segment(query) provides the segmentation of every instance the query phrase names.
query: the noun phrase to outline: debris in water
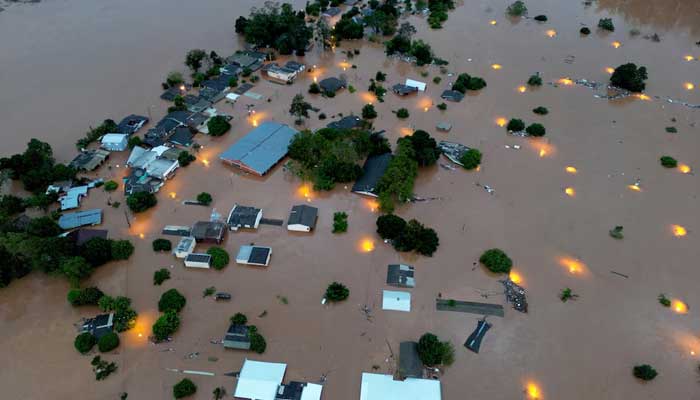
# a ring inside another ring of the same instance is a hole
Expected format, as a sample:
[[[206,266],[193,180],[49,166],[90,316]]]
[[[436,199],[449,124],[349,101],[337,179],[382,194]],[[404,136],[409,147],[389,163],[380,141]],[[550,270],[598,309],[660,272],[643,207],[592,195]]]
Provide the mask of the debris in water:
[[[514,309],[527,314],[528,306],[525,293],[525,289],[515,283],[509,278],[499,281],[504,285],[506,298],[508,302],[512,303]]]
[[[483,187],[489,194],[493,195],[495,191],[493,188],[487,185],[483,185],[477,182],[477,183],[474,184],[479,187]]]

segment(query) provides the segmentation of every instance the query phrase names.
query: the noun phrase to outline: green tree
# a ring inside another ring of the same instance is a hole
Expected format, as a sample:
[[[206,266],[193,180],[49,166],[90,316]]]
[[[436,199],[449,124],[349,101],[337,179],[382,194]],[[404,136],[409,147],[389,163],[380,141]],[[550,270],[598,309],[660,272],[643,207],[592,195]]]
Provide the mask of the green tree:
[[[189,67],[192,71],[194,73],[198,72],[201,67],[202,67],[202,63],[207,57],[206,51],[199,49],[192,49],[186,54],[185,65]]]
[[[416,64],[419,66],[430,64],[433,60],[433,55],[431,46],[421,40],[415,40],[411,45],[410,54],[416,58]]]
[[[661,165],[666,168],[676,168],[678,164],[676,159],[670,156],[661,156],[660,161]]]
[[[169,311],[160,316],[151,329],[156,340],[161,341],[165,340],[169,337],[176,332],[180,324],[180,320],[178,314],[174,311]]]
[[[71,289],[68,293],[67,298],[69,303],[73,306],[97,305],[99,301],[104,295],[104,294],[99,288],[95,287],[89,287],[81,289]]]
[[[21,198],[13,195],[3,195],[0,199],[0,216],[12,216],[25,211],[26,207],[25,201]]]
[[[303,118],[308,118],[309,116],[308,111],[313,107],[309,103],[305,101],[304,96],[300,94],[296,94],[293,99],[290,108],[289,113],[295,117],[297,121],[303,121]]]
[[[207,252],[212,258],[212,267],[217,270],[221,270],[229,264],[229,254],[223,248],[215,247],[210,247]]]
[[[63,275],[66,276],[73,287],[78,287],[81,280],[91,275],[93,268],[83,257],[72,257],[64,260],[60,263],[60,270]]]
[[[633,63],[629,63],[618,66],[613,73],[610,80],[611,84],[614,86],[634,92],[642,92],[645,88],[645,81],[648,77],[646,67],[638,67]]]
[[[371,104],[366,104],[362,109],[362,118],[365,119],[373,119],[377,117],[377,113],[373,105]]]
[[[153,279],[154,285],[160,285],[166,280],[170,279],[170,273],[167,269],[163,268],[160,269],[154,272],[154,276]]]
[[[182,73],[177,71],[172,71],[167,75],[166,80],[166,84],[167,82],[168,86],[173,87],[184,83],[184,79]]]
[[[536,137],[540,137],[545,135],[546,131],[545,127],[541,124],[537,123],[533,123],[526,128],[526,132],[531,136]]]
[[[341,18],[336,24],[333,29],[335,36],[339,39],[361,39],[364,34],[364,26],[348,18]]]
[[[135,148],[137,146],[141,146],[143,143],[142,139],[140,137],[133,135],[135,136],[131,136],[128,140],[128,148],[131,149]]]
[[[120,343],[120,340],[118,334],[114,332],[109,332],[102,336],[98,341],[98,348],[100,352],[108,352],[118,347]]]
[[[299,14],[295,12],[290,4],[283,4],[280,6],[273,3],[268,3],[260,8],[254,8],[251,12],[244,29],[244,34],[246,41],[261,47],[269,46],[278,50],[280,54],[290,54],[295,50],[301,50],[306,49],[313,35],[311,28],[307,26],[304,18],[303,13]]]
[[[393,214],[386,214],[378,217],[376,222],[377,228],[377,232],[382,239],[394,240],[396,238],[405,230],[407,224],[405,220],[400,217]]]
[[[333,218],[333,224],[332,233],[343,233],[347,231],[348,225],[347,221],[348,217],[347,213],[343,212],[335,212]]]
[[[112,240],[111,243],[111,251],[112,259],[117,260],[126,260],[132,255],[134,251],[134,247],[132,243],[127,240]]]
[[[197,201],[201,204],[207,206],[211,204],[213,200],[211,194],[210,194],[206,192],[202,192],[197,195]]]
[[[85,332],[78,335],[77,336],[74,341],[74,346],[79,353],[84,354],[89,352],[94,346],[97,342],[95,336],[88,332]]]
[[[315,82],[314,82],[309,86],[308,93],[313,94],[319,94],[321,91],[321,89],[319,85]]]
[[[429,166],[435,164],[440,155],[440,151],[435,140],[430,135],[430,134],[422,130],[416,130],[413,134],[399,139],[399,142],[406,142],[410,144],[413,150],[413,158],[417,161],[419,166]]]
[[[633,375],[637,378],[645,381],[649,381],[654,379],[659,373],[651,366],[647,364],[638,365],[633,367]]]
[[[523,1],[518,0],[511,4],[507,9],[507,14],[513,17],[516,17],[523,16],[527,15],[528,10]]]
[[[468,74],[464,73],[460,74],[455,82],[452,86],[452,90],[458,91],[465,94],[467,90],[480,90],[487,86],[486,81],[479,77],[473,77]]]
[[[523,121],[519,119],[511,119],[508,123],[506,127],[507,130],[511,132],[520,132],[524,130],[525,130],[525,125]]]
[[[259,334],[255,326],[248,326],[249,331],[250,345],[251,343],[250,349],[256,353],[261,354],[265,352],[266,348],[266,342],[263,336]]]
[[[173,395],[175,399],[179,399],[187,397],[195,394],[197,390],[197,386],[189,379],[185,378],[174,385],[173,390]]]
[[[222,116],[218,115],[211,118],[207,123],[207,127],[211,136],[221,136],[229,131],[231,127],[230,123]]]
[[[104,186],[104,190],[109,192],[113,192],[114,191],[119,187],[118,183],[112,180],[108,180],[110,181],[105,182]]]
[[[246,28],[248,23],[248,19],[243,16],[241,16],[235,20],[235,32],[238,34],[244,34]]]
[[[401,119],[405,119],[409,117],[409,111],[405,108],[401,108],[396,112],[396,116]]]
[[[186,299],[178,290],[173,288],[163,293],[158,303],[158,310],[161,312],[170,312],[168,311],[180,312],[186,304]]]
[[[52,237],[60,234],[62,230],[55,220],[50,217],[45,216],[32,219],[29,223],[26,230],[29,235],[40,237]]]
[[[214,400],[219,400],[223,399],[226,395],[226,389],[223,387],[218,387],[213,390],[212,395],[214,396]]]
[[[612,32],[616,29],[615,28],[613,22],[611,18],[601,18],[598,23],[598,27],[604,30]]]
[[[244,314],[240,313],[236,313],[235,315],[230,318],[231,323],[235,325],[244,325],[248,322],[247,318]]]
[[[423,364],[428,366],[445,365],[449,365],[453,359],[454,355],[454,350],[450,342],[441,342],[436,335],[429,333],[425,333],[419,340],[417,348],[418,354]]]
[[[540,75],[538,74],[533,74],[535,75],[531,75],[527,82],[528,85],[533,86],[541,86],[543,82],[543,81]]]
[[[497,248],[493,248],[486,251],[482,254],[479,260],[482,264],[488,268],[491,272],[498,273],[508,273],[512,267],[512,261],[505,252]]]
[[[158,238],[153,241],[152,244],[153,251],[157,252],[170,251],[171,251],[172,247],[172,244],[170,240],[162,238]]]
[[[549,112],[547,108],[542,106],[539,106],[531,111],[533,111],[533,113],[540,115],[547,115]]]
[[[181,151],[178,156],[178,162],[180,166],[185,167],[196,160],[196,157],[188,152],[189,151]]]
[[[157,199],[153,193],[145,192],[139,192],[131,194],[127,198],[127,206],[135,213],[139,213],[143,212],[157,204]]]
[[[481,164],[482,154],[478,149],[470,149],[461,156],[460,161],[465,169],[470,170],[477,168]]]
[[[337,302],[342,301],[348,298],[350,293],[348,288],[342,284],[337,282],[333,282],[328,286],[326,291],[325,296],[327,300],[333,302]]]
[[[112,260],[111,241],[101,237],[93,237],[82,245],[79,249],[79,255],[85,259],[88,263],[94,267],[100,266]]]

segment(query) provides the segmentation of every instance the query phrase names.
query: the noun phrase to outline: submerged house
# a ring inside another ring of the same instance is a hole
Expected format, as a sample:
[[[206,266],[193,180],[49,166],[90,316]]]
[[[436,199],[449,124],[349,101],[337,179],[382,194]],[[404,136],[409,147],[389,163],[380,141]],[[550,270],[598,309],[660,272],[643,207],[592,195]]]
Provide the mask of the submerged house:
[[[172,134],[168,139],[168,142],[172,144],[184,147],[188,147],[192,145],[194,135],[188,126],[180,126],[175,128]]]
[[[92,171],[101,165],[109,158],[110,152],[105,150],[98,149],[96,150],[90,150],[82,152],[77,156],[70,162],[69,166],[79,171]]]
[[[226,224],[218,221],[201,221],[195,223],[191,231],[191,236],[193,236],[197,242],[201,242],[221,244],[225,236],[226,228]]]
[[[286,364],[256,361],[246,359],[240,372],[233,396],[236,399],[261,400],[321,400],[323,386],[318,384],[293,381],[287,384],[282,383],[286,369]]]
[[[274,81],[277,81],[285,83],[290,84],[297,78],[299,72],[298,70],[285,67],[282,67],[275,63],[271,63],[265,65],[262,70],[270,78]]]
[[[419,89],[413,86],[409,86],[404,84],[397,84],[393,86],[392,87],[392,91],[396,94],[400,96],[405,96],[413,93],[417,93]]]
[[[267,56],[263,53],[253,52],[249,51],[237,51],[237,52],[225,59],[228,66],[232,64],[235,66],[238,66],[241,70],[247,68],[253,71],[256,71],[262,67]],[[231,69],[227,66],[226,69],[229,70]]]
[[[179,242],[173,251],[173,254],[178,258],[185,258],[193,252],[196,245],[196,241],[194,237],[186,236],[181,238]]]
[[[381,178],[384,174],[393,156],[391,153],[385,153],[380,155],[373,155],[368,157],[363,167],[363,174],[355,183],[352,188],[352,192],[374,197],[378,197],[377,186]]]
[[[179,166],[177,159],[170,159],[164,156],[166,152],[170,152],[171,148],[164,146],[159,146],[149,150],[139,146],[135,146],[127,161],[127,165],[132,168],[137,169],[144,170],[147,175],[153,178],[165,181],[171,177]]]
[[[140,192],[157,193],[164,184],[164,181],[160,179],[151,177],[144,169],[136,168],[132,168],[129,175],[123,179],[125,195],[128,195]]]
[[[456,102],[460,102],[464,98],[464,94],[458,91],[454,90],[446,90],[441,94],[441,98],[445,100]]]
[[[97,237],[107,239],[108,235],[108,231],[99,229],[79,229],[72,231],[65,236],[74,242],[76,246],[81,246],[89,240]]]
[[[268,266],[270,259],[272,251],[271,247],[259,246],[245,245],[240,247],[239,251],[236,257],[236,263],[246,265],[264,266]]]
[[[346,87],[348,85],[345,81],[335,77],[330,77],[319,81],[319,85],[321,89],[324,93],[335,93],[339,90]]]
[[[408,265],[402,264],[392,264],[388,266],[387,275],[387,279],[386,281],[387,285],[404,288],[411,288],[415,287],[414,271],[414,267]]]
[[[101,147],[106,150],[111,151],[123,151],[127,149],[128,145],[128,139],[129,135],[120,133],[108,133],[103,136],[101,140]]]
[[[399,365],[398,374],[401,379],[410,378],[423,378],[423,364],[419,356],[417,346],[418,348],[418,343],[410,341],[400,342],[399,355]]]
[[[318,208],[303,204],[293,206],[288,219],[287,228],[290,231],[305,232],[309,232],[315,228],[318,216]]]
[[[466,146],[459,143],[452,142],[446,141],[439,141],[438,146],[439,150],[451,161],[458,165],[462,165],[461,158],[470,148]]]
[[[66,230],[76,228],[83,226],[92,226],[101,224],[102,220],[102,209],[94,209],[92,210],[81,211],[63,214],[59,217],[58,224],[62,229]]]
[[[202,268],[207,269],[211,267],[212,257],[211,255],[204,253],[190,253],[185,257],[184,262],[184,266],[192,268]]]
[[[406,79],[405,84],[407,86],[416,88],[418,91],[422,92],[426,91],[427,84],[424,82],[419,81],[410,79]]]
[[[117,126],[117,131],[129,135],[133,134],[140,130],[145,124],[149,122],[149,118],[140,115],[132,114],[121,120]]]
[[[112,332],[114,319],[114,313],[108,314],[102,314],[98,315],[93,318],[87,319],[83,324],[80,331],[82,333],[91,333],[94,337],[98,339],[108,333]]]
[[[391,375],[368,373],[362,373],[362,379],[360,393],[360,400],[441,400],[441,389],[439,380],[411,378],[400,381],[394,380]]]
[[[224,337],[222,342],[224,348],[230,349],[234,349],[249,350],[251,345],[248,326],[239,324],[231,324],[228,329]]]
[[[252,229],[257,229],[262,218],[262,210],[259,208],[248,206],[242,206],[238,204],[235,204],[229,214],[227,221],[230,231],[236,231],[241,228]]]
[[[362,126],[362,119],[359,117],[354,115],[350,115],[344,117],[337,121],[333,121],[326,126],[327,128],[336,129],[353,129],[358,128]]]
[[[220,159],[224,162],[245,171],[259,176],[263,176],[267,173],[279,162],[287,155],[289,146],[294,136],[299,132],[286,125],[270,121],[266,121],[243,137],[241,139],[220,155]]]

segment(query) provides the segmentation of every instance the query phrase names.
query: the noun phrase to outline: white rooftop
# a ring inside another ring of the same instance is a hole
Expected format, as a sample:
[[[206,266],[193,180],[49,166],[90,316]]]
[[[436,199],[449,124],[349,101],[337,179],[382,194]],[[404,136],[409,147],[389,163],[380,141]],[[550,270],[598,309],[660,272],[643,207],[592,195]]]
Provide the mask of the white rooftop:
[[[387,310],[394,310],[399,311],[410,312],[411,306],[411,296],[409,292],[395,291],[383,290],[383,296],[382,309]]]
[[[282,381],[286,370],[286,364],[282,363],[274,363],[255,361],[246,359],[241,370],[235,392],[234,397],[238,398],[256,400],[275,400],[278,388]]]
[[[101,143],[114,143],[118,144],[122,142],[124,139],[128,137],[128,135],[127,134],[115,133],[107,133],[109,134],[105,134],[102,138]]]
[[[414,87],[418,89],[419,91],[424,92],[426,89],[427,84],[426,83],[410,79],[406,79],[405,84],[407,86]]]
[[[302,392],[300,400],[321,400],[322,389],[324,387],[318,384],[311,383],[307,383]]]
[[[360,400],[441,400],[441,391],[440,382],[436,380],[408,378],[403,381],[397,381],[390,375],[367,373],[363,373],[361,387]]]

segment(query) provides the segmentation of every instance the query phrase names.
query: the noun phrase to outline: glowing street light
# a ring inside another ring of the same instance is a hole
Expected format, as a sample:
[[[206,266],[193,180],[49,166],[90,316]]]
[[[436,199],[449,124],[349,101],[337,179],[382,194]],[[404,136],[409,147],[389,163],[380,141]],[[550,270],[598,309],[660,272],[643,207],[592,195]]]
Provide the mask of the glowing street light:
[[[517,88],[518,92],[523,93],[525,93],[527,90],[526,86],[522,85]]]
[[[620,47],[621,47],[621,43],[618,41],[613,41],[610,45],[616,49]]]
[[[566,86],[570,86],[574,84],[573,80],[569,78],[562,78],[558,80],[558,84],[559,83]]]
[[[685,90],[692,90],[696,87],[695,86],[693,83],[688,82],[684,83]]]
[[[675,224],[671,226],[671,227],[673,235],[677,237],[683,237],[687,235],[687,229],[684,227],[680,225]]]
[[[493,64],[492,63],[491,68],[495,70],[499,70],[502,69],[502,65],[498,64]]]
[[[678,169],[681,173],[686,174],[690,173],[692,171],[690,166],[686,164],[679,164],[678,167]]]
[[[517,284],[521,284],[523,279],[521,275],[521,274],[514,270],[511,270],[509,274],[509,278],[513,283]]]
[[[687,314],[688,310],[688,306],[683,301],[679,300],[675,299],[677,300],[673,300],[672,304],[672,308],[676,313],[681,314]]]
[[[636,184],[627,185],[628,189],[633,190],[631,191],[641,192],[641,188],[638,183],[634,183]]]
[[[360,244],[361,248],[362,251],[368,253],[368,252],[372,252],[375,248],[375,246],[374,242],[370,239],[363,239]]]
[[[577,174],[577,172],[578,172],[576,168],[572,166],[567,166],[565,169],[566,172],[572,174]]]
[[[495,26],[497,23],[497,21],[495,20],[491,20],[490,23],[490,25]]]
[[[576,193],[574,188],[570,187],[566,187],[564,191],[569,197],[574,197]]]
[[[695,58],[691,55],[687,55],[683,57],[685,58],[684,59],[689,62],[694,60]]]
[[[615,70],[613,69],[615,68],[610,67],[606,67],[605,70],[608,74],[613,74]]]
[[[527,384],[526,391],[528,398],[532,400],[540,400],[541,398],[541,391],[537,384],[533,383],[535,382],[531,382]]]
[[[551,29],[546,31],[547,36],[551,38],[555,37],[557,34],[558,33],[554,30]]]
[[[500,117],[496,119],[496,124],[500,127],[505,127],[505,126],[507,123],[507,119],[502,117]]]

